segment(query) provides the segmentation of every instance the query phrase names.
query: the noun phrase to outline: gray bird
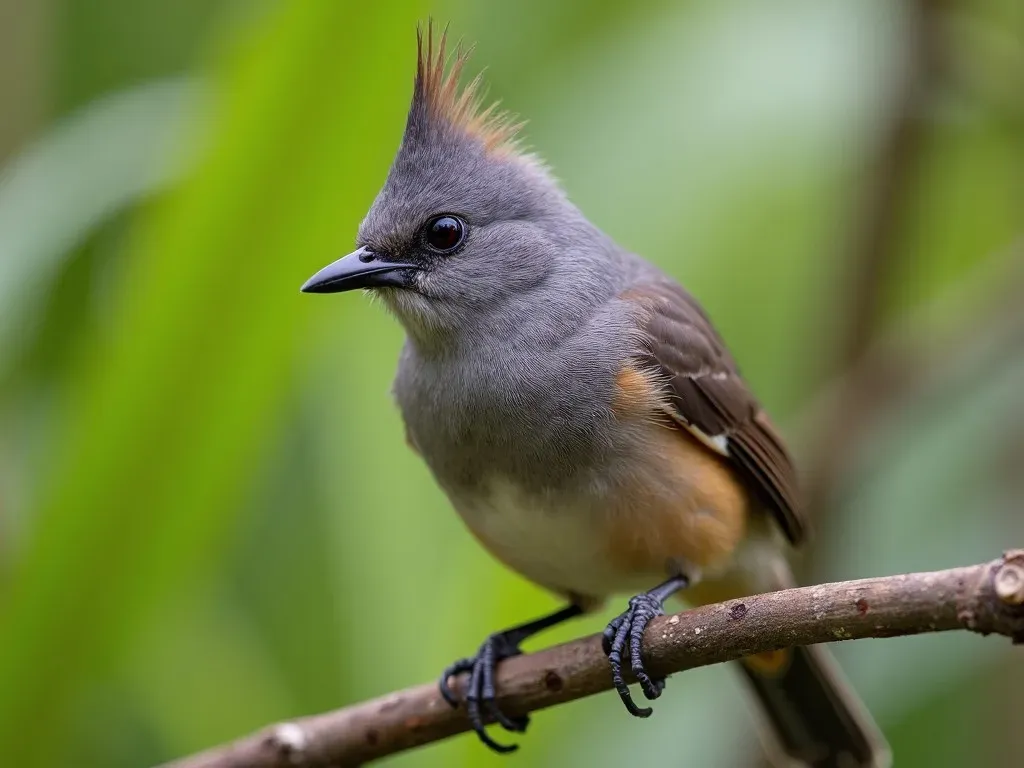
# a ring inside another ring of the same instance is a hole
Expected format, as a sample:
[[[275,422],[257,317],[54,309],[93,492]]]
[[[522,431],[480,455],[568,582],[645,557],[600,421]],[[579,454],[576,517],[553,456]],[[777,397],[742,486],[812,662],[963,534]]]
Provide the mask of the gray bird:
[[[503,564],[568,601],[554,614],[487,637],[475,655],[452,664],[440,678],[441,693],[456,706],[448,678],[468,671],[465,705],[478,738],[500,753],[516,748],[493,741],[483,727],[489,717],[510,731],[524,731],[528,719],[508,717],[495,703],[495,666],[519,651],[525,637],[599,607],[610,595],[635,594],[603,635],[614,685],[630,714],[645,718],[652,710],[635,705],[622,676],[626,659],[647,699],[659,697],[665,683],[646,674],[642,652],[643,630],[675,592],[700,605],[792,585],[784,549],[805,539],[794,468],[782,440],[742,378],[721,338],[696,300],[661,270],[617,245],[573,205],[540,160],[516,143],[518,125],[506,114],[481,104],[479,76],[463,89],[457,84],[467,57],[459,50],[448,69],[444,35],[436,46],[429,25],[425,42],[418,33],[418,65],[405,133],[389,174],[358,231],[358,250],[320,270],[302,289],[316,294],[366,288],[381,298],[407,331],[394,386],[410,445],[419,453],[474,537]],[[890,765],[889,751],[879,731],[822,647],[807,647],[747,658],[738,664],[767,717],[772,751],[785,764],[843,768]]]

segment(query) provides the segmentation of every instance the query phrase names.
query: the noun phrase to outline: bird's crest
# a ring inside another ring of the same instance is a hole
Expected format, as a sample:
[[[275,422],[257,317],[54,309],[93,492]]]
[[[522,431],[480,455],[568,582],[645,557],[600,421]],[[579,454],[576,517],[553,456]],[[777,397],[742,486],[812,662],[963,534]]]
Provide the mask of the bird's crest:
[[[441,122],[481,142],[487,151],[502,154],[512,154],[520,151],[516,135],[524,124],[509,113],[499,109],[497,101],[484,107],[483,76],[479,74],[463,87],[459,88],[459,79],[473,49],[463,50],[461,42],[457,44],[451,63],[447,62],[447,26],[441,33],[435,49],[433,21],[428,21],[425,41],[422,28],[417,27],[417,68],[413,99],[413,112],[419,111],[429,122]]]

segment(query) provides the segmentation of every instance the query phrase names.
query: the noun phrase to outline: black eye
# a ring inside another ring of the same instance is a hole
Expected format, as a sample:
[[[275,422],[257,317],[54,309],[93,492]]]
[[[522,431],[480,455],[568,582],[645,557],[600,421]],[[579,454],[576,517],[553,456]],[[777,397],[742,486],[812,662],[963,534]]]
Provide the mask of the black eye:
[[[444,215],[432,218],[426,224],[424,231],[424,238],[427,245],[434,250],[443,253],[452,251],[461,244],[465,236],[465,226],[461,220],[453,216]]]

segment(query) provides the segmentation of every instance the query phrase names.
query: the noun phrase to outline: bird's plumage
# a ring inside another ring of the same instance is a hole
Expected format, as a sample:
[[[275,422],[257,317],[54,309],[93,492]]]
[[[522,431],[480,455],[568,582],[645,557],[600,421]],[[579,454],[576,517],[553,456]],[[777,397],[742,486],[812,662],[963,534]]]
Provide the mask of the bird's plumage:
[[[429,25],[425,37],[419,29],[417,35],[417,65],[411,112],[420,125],[431,123],[459,131],[474,137],[490,152],[498,154],[511,154],[521,150],[515,136],[524,124],[507,111],[501,110],[496,102],[485,105],[484,101],[482,76],[478,75],[460,88],[460,77],[469,57],[469,51],[463,51],[460,43],[449,60],[446,32],[441,35],[435,46],[433,26]]]
[[[688,292],[668,279],[632,286],[625,295],[645,308],[643,365],[664,382],[669,412],[673,418],[731,461],[756,498],[773,513],[788,539],[794,544],[801,543],[806,528],[800,513],[794,465],[785,447],[764,411],[741,376],[735,362],[704,311]]]
[[[444,37],[436,47],[429,27],[425,44],[420,36],[417,74],[405,134],[386,180],[358,231],[359,250],[318,273],[306,287],[321,292],[370,285],[408,331],[393,386],[408,438],[475,537],[498,559],[527,578],[567,598],[577,607],[490,637],[475,657],[458,662],[448,671],[472,670],[469,708],[475,731],[494,749],[506,750],[485,734],[481,700],[506,729],[523,727],[494,709],[494,663],[515,653],[522,638],[617,593],[639,593],[615,623],[606,648],[617,689],[631,712],[641,716],[620,676],[627,634],[633,667],[648,698],[661,693],[654,680],[642,678],[641,632],[669,593],[687,584],[691,602],[715,601],[782,587],[790,577],[781,546],[804,540],[796,473],[783,442],[743,378],[712,322],[693,297],[658,268],[614,242],[575,207],[543,164],[515,144],[515,121],[480,102],[478,79],[460,92],[461,51],[447,72]],[[786,699],[785,718],[777,723],[787,754],[815,767],[884,765],[884,750],[833,674],[824,674],[814,654],[780,655],[784,665],[747,662],[757,695],[771,708]],[[443,218],[455,245],[432,248],[429,232]],[[826,706],[832,719],[815,731]],[[440,691],[454,702],[446,681]]]
[[[523,303],[476,310],[473,321],[442,350],[424,349],[410,338],[400,361],[394,389],[412,441],[472,532],[498,559],[534,581],[562,594],[586,596],[596,602],[612,594],[632,591],[675,568],[705,573],[709,580],[726,574],[745,535],[770,536],[766,512],[782,519],[783,510],[761,500],[762,480],[736,457],[735,436],[757,428],[759,409],[720,340],[695,302],[650,263],[599,238],[592,249],[575,258],[600,262],[608,272],[607,291],[589,296],[571,293],[571,274],[552,273]],[[712,421],[705,411],[680,399],[677,381],[699,380],[705,374],[716,383],[727,373],[731,396],[748,407],[750,423],[739,416]],[[781,487],[789,492],[793,469],[784,451],[770,456]],[[774,584],[745,581],[748,589],[769,589]],[[721,453],[711,446],[721,436]]]

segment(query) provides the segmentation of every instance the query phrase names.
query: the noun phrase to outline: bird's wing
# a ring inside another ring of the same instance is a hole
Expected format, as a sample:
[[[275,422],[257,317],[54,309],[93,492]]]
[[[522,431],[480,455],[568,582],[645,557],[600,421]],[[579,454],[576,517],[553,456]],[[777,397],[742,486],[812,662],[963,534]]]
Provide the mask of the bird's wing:
[[[643,346],[639,365],[664,384],[665,400],[664,408],[673,421],[730,461],[749,490],[772,511],[785,534],[794,545],[804,538],[805,524],[798,507],[796,471],[781,439],[742,378],[735,363],[707,316],[695,300],[678,285],[667,280],[652,280],[635,286],[622,297],[643,307]]]

